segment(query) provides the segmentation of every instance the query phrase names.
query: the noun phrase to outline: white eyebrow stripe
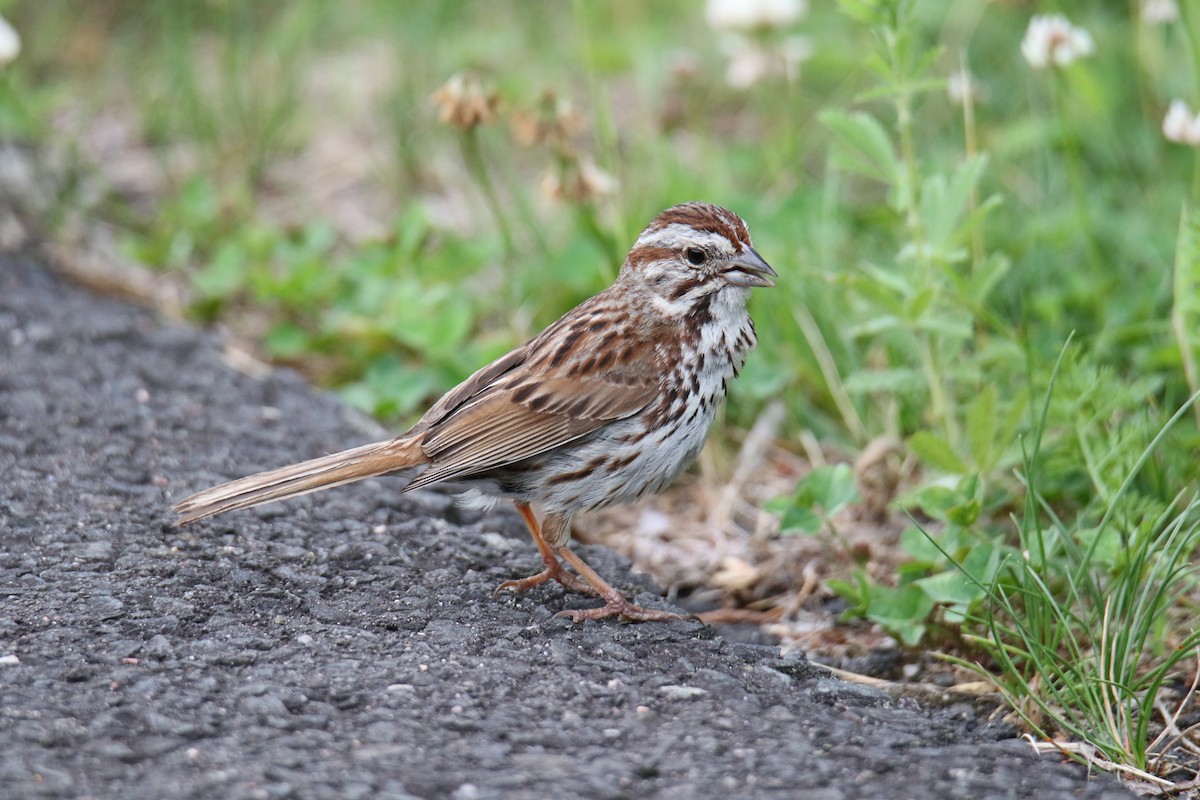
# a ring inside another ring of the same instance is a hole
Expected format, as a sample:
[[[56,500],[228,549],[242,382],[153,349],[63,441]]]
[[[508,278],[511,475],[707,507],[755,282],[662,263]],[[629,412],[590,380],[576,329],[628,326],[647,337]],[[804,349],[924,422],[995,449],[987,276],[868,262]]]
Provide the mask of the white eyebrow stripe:
[[[727,252],[732,250],[732,245],[727,237],[718,233],[706,231],[699,231],[689,226],[676,223],[672,223],[664,227],[644,234],[639,239],[639,244],[645,246],[675,248],[685,242],[703,247],[708,246]]]

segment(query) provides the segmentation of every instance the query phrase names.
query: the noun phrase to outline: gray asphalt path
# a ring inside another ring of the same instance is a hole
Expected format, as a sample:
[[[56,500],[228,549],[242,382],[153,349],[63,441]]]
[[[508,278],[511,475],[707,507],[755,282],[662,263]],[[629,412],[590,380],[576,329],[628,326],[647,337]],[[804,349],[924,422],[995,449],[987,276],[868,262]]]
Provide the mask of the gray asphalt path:
[[[379,433],[285,371],[257,381],[226,368],[211,334],[161,323],[150,313],[69,285],[27,258],[0,257],[0,798],[624,798],[790,797],[803,798],[1121,798],[1131,796],[1111,778],[1088,781],[1082,769],[1033,756],[1026,744],[980,728],[970,714],[924,709],[824,677],[800,657],[783,658],[771,647],[731,643],[703,624],[571,624],[553,617],[556,610],[588,603],[548,586],[522,596],[493,598],[490,590],[504,579],[533,572],[538,558],[517,517],[506,509],[483,516],[462,511],[440,494],[402,495],[384,479],[177,530],[170,527],[169,502],[211,482],[368,441]],[[621,587],[637,586],[624,563],[603,548],[588,547],[585,555]]]

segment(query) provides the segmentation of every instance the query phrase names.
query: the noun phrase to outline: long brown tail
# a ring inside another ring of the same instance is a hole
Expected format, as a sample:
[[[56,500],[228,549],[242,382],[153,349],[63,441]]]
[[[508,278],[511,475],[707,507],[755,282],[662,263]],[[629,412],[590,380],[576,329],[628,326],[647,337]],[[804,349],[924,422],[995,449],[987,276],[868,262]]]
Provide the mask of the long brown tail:
[[[316,491],[420,465],[428,460],[415,439],[396,439],[367,445],[235,480],[200,491],[176,503],[172,508],[181,516],[175,525],[183,525],[217,514],[299,496]]]

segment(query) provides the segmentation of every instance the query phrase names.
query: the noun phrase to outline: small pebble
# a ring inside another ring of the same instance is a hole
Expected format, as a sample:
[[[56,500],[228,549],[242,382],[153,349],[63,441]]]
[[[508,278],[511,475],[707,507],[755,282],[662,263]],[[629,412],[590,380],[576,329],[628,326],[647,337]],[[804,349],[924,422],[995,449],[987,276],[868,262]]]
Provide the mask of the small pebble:
[[[14,654],[7,654],[9,655],[0,656],[0,665],[15,665],[20,663],[18,656]]]
[[[708,694],[707,690],[697,687],[678,685],[668,685],[659,687],[658,691],[666,697],[674,699],[689,699],[699,697]]]

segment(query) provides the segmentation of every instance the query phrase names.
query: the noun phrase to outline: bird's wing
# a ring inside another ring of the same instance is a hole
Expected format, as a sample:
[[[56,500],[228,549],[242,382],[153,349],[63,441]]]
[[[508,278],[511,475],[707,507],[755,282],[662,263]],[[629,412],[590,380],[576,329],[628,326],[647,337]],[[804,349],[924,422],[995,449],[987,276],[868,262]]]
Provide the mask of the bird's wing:
[[[660,393],[661,370],[655,365],[655,348],[649,339],[617,344],[611,334],[589,329],[585,318],[574,323],[564,319],[531,342],[475,374],[437,403],[413,430],[423,432],[421,446],[431,461],[430,467],[406,487],[411,490],[443,480],[465,477],[523,461],[578,439],[612,421],[626,418],[647,407]]]

